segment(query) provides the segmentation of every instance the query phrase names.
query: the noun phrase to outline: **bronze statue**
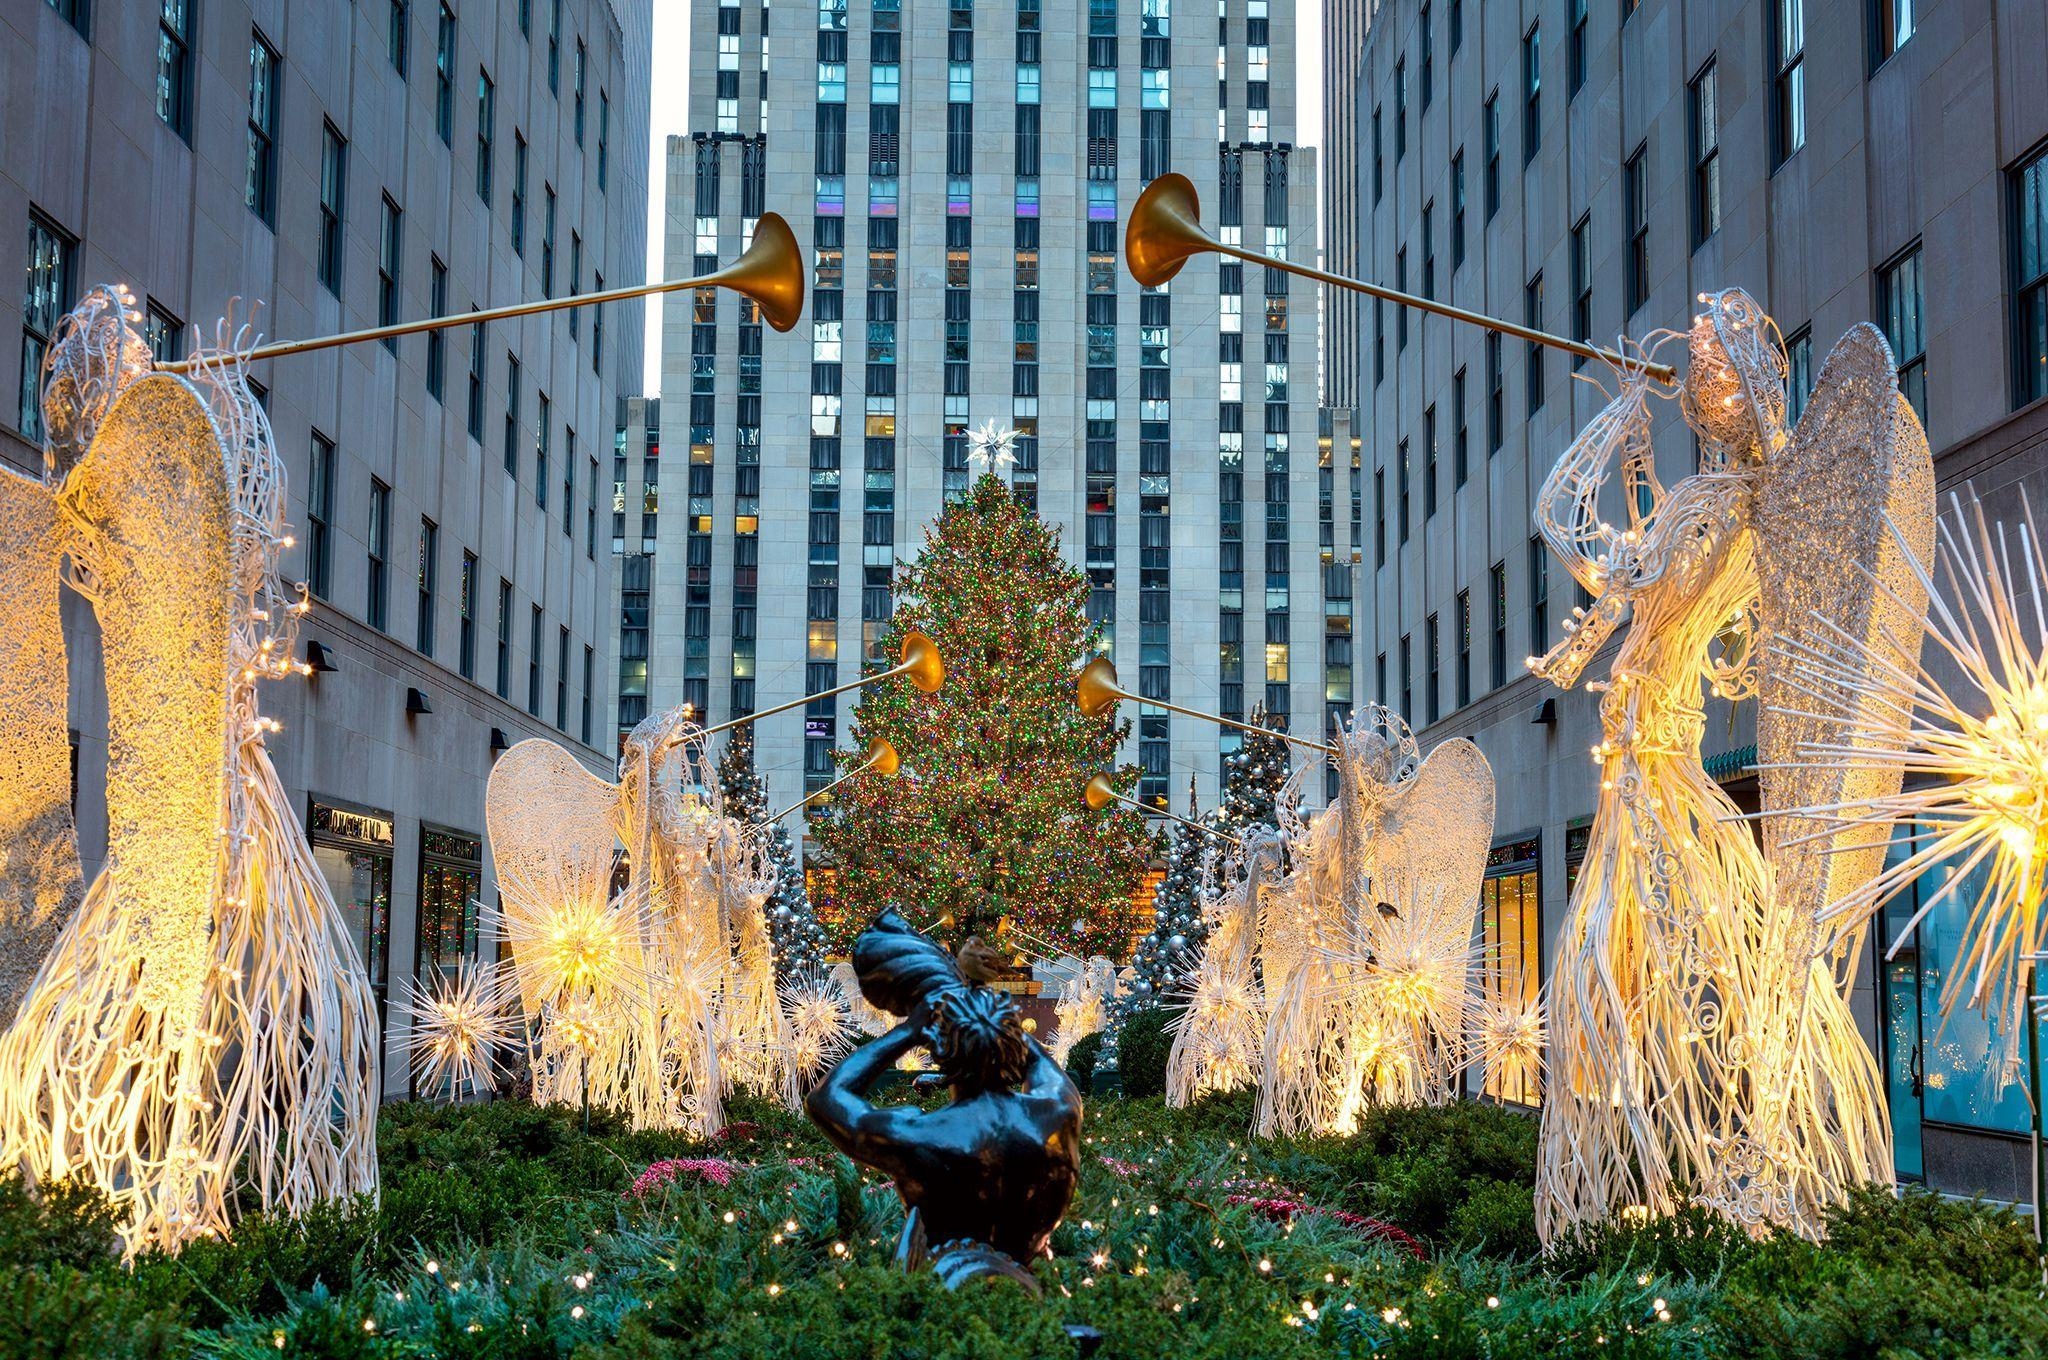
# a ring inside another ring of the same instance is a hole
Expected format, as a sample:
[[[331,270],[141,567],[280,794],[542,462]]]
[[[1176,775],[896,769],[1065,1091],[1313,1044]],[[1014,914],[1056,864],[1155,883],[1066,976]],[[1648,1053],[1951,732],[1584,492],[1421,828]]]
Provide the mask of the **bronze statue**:
[[[1000,1274],[1037,1288],[1023,1263],[1042,1255],[1071,1198],[1078,1175],[1082,1104],[1078,1091],[1052,1057],[1024,1029],[1010,996],[966,979],[950,956],[892,912],[885,912],[857,940],[852,961],[867,1001],[904,1021],[845,1058],[808,1097],[808,1115],[848,1157],[892,1176],[908,1211],[897,1258],[908,1268],[927,1263],[951,1286],[982,1275]],[[866,1093],[902,1056],[921,1046],[930,1050],[953,1100],[937,1110],[872,1104]]]

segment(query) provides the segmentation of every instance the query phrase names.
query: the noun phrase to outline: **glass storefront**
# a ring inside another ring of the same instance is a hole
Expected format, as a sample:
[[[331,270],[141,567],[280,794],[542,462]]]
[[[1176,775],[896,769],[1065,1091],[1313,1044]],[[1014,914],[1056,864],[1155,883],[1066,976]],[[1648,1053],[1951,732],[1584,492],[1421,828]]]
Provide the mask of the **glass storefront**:
[[[1489,1000],[1505,1000],[1521,1006],[1535,1006],[1543,978],[1541,958],[1540,839],[1532,836],[1496,845],[1489,853],[1481,897],[1481,938],[1484,984]],[[1541,1097],[1535,1073],[1518,1073],[1505,1079],[1490,1070],[1485,1077],[1484,1092],[1495,1099],[1526,1105],[1537,1105]]]
[[[2009,1068],[2004,1060],[2011,1018],[2002,1012],[1970,1006],[1965,994],[1944,1017],[1940,1003],[1951,976],[1966,965],[1964,924],[1983,884],[1985,867],[1974,868],[1944,896],[1955,867],[1943,862],[1918,877],[1908,891],[1893,899],[1873,926],[1872,952],[1876,955],[1883,1014],[1885,1064],[1894,1129],[1896,1170],[1902,1179],[1922,1177],[1921,1132],[1923,1123],[2014,1136],[2026,1136],[2033,1126],[2024,1068],[2029,1056],[2024,1034],[2017,1046],[2018,1066]],[[1915,914],[1931,902],[1932,908],[1889,960],[1883,957]],[[1891,853],[1896,858],[1904,854],[1896,840]]]
[[[474,959],[477,955],[482,857],[481,840],[468,834],[423,826],[421,832],[418,925],[414,975],[423,987],[431,987],[430,976],[438,971],[444,979],[452,981],[465,960]]]
[[[313,855],[342,914],[348,932],[376,997],[380,1026],[386,1014],[394,832],[393,821],[387,813],[344,807],[313,800],[309,805],[308,829]]]

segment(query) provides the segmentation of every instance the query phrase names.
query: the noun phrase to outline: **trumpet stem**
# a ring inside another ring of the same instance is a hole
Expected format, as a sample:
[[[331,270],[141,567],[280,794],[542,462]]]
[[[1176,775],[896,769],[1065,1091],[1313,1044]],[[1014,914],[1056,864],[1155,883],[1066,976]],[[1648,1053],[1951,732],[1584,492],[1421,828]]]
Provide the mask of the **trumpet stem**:
[[[1155,808],[1116,792],[1112,789],[1107,791],[1111,798],[1149,816],[1161,816],[1203,833],[1215,836],[1225,841],[1241,846],[1242,842],[1238,837],[1177,814],[1168,809]]]
[[[872,755],[858,766],[839,777],[817,791],[807,794],[796,803],[760,823],[761,829],[771,826],[793,813],[807,806],[815,800],[828,794],[846,782],[873,768],[881,760],[881,755]]]
[[[850,681],[827,690],[808,695],[710,727],[701,729],[696,735],[705,739],[731,729],[788,711],[813,701],[830,697],[903,674],[914,668],[915,662],[903,662],[887,671]]]
[[[616,288],[597,292],[516,303],[493,308],[426,318],[300,340],[276,342],[255,347],[243,357],[248,362],[288,356],[465,325],[479,325],[526,316],[720,285],[730,277],[733,265],[703,276]],[[199,367],[199,360],[191,358],[154,365],[154,372],[191,373]]]
[[[1276,737],[1292,745],[1317,751],[1326,756],[1335,756],[1335,747],[1277,729],[1232,719],[1219,715],[1180,706],[1166,701],[1129,694],[1125,691],[1126,696],[1135,702],[1254,734]]]
[[[1208,245],[1219,254],[1282,271],[1478,327],[1626,368],[1635,368],[1668,385],[1675,383],[1675,369],[1671,365],[1654,363],[1444,303],[1332,273],[1303,264],[1273,257],[1213,240]]]

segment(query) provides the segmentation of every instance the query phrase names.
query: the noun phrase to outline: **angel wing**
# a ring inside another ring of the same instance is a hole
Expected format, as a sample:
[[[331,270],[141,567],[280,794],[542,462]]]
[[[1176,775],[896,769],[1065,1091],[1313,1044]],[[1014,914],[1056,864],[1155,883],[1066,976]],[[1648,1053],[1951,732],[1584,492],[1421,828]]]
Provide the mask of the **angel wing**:
[[[1377,840],[1380,877],[1411,889],[1445,893],[1447,900],[1477,903],[1494,826],[1495,782],[1488,760],[1474,742],[1456,737],[1435,747],[1410,777],[1392,792]]]
[[[490,775],[485,796],[486,826],[498,883],[507,899],[524,894],[531,900],[567,900],[602,903],[609,897],[620,800],[619,786],[591,774],[572,754],[552,741],[534,738],[519,742],[499,757]],[[529,1011],[537,1007],[537,998],[528,997]]]
[[[1780,641],[1809,633],[1818,616],[1848,639],[1875,645],[1887,634],[1909,653],[1918,651],[1927,599],[1904,549],[1930,560],[1934,537],[1933,472],[1928,443],[1916,413],[1899,392],[1893,355],[1882,334],[1867,322],[1850,329],[1829,354],[1790,442],[1767,456],[1753,515],[1759,606],[1758,749],[1765,852],[1775,871],[1777,902],[1804,935],[1791,942],[1811,959],[1824,948],[1814,923],[1820,911],[1878,872],[1884,853],[1885,829],[1877,824],[1836,829],[1810,816],[1769,814],[1859,801],[1898,792],[1902,772],[1870,762],[1801,763],[1799,751],[1810,744],[1842,744],[1869,723],[1871,696],[1851,693],[1846,685],[1818,694],[1814,676],[1795,677]],[[1883,527],[1886,514],[1900,531],[1896,537]]]
[[[0,468],[0,598],[8,602],[8,624],[0,633],[0,745],[6,750],[4,796],[0,798],[0,1031],[12,1020],[19,1001],[65,922],[71,918],[84,892],[71,807],[69,743],[66,736],[68,676],[59,605],[62,546],[55,496],[44,484]]]

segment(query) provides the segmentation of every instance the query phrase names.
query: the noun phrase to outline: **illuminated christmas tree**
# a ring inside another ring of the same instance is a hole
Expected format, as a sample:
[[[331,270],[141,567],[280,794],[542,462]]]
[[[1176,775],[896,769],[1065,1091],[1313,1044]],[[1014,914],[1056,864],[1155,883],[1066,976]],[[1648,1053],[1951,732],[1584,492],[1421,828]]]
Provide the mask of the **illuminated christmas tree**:
[[[827,933],[841,948],[885,906],[955,946],[971,935],[1023,954],[1124,955],[1136,925],[1130,900],[1152,854],[1151,838],[1135,812],[1091,812],[1081,796],[1089,775],[1108,768],[1119,789],[1130,790],[1139,771],[1113,763],[1131,724],[1087,719],[1075,703],[1075,672],[1097,649],[1096,629],[1086,618],[1087,578],[1060,556],[1057,533],[1020,506],[1000,478],[985,474],[929,528],[923,554],[899,573],[897,610],[880,649],[892,657],[913,628],[932,636],[946,662],[945,685],[930,695],[904,683],[871,687],[862,693],[841,767],[858,763],[860,748],[877,736],[893,742],[905,765],[900,778],[851,780],[832,814],[813,823],[820,857],[836,871],[831,903],[820,905]]]
[[[1162,878],[1155,891],[1152,928],[1137,947],[1132,960],[1138,978],[1149,984],[1141,995],[1147,1003],[1156,999],[1199,958],[1208,933],[1200,905],[1206,843],[1211,854],[1227,847],[1225,841],[1180,823],[1173,831]],[[1199,821],[1192,778],[1189,786],[1187,817]]]
[[[787,983],[794,973],[823,971],[824,936],[812,910],[793,840],[782,821],[760,832],[768,859],[775,871],[778,885],[774,895],[765,905],[778,985]],[[725,814],[747,825],[758,826],[770,815],[765,781],[755,768],[753,729],[750,723],[734,729],[716,767]]]

